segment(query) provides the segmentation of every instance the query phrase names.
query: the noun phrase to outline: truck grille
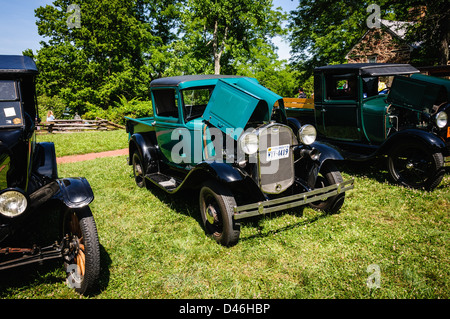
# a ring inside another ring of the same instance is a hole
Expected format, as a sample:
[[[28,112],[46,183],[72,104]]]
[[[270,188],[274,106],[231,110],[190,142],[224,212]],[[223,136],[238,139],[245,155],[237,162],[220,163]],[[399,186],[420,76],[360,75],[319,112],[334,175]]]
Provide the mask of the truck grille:
[[[263,192],[270,194],[277,194],[282,192],[292,185],[294,180],[294,169],[292,149],[294,138],[292,131],[289,127],[277,124],[262,128],[259,132],[259,150],[258,155],[259,181],[260,187]]]

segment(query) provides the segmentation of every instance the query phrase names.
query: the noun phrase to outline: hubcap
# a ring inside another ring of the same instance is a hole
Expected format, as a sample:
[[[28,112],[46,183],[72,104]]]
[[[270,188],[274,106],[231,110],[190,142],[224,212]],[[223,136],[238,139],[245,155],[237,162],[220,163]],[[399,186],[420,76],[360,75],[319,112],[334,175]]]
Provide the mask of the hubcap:
[[[213,224],[218,221],[217,218],[217,214],[215,208],[211,205],[209,205],[206,210],[206,215],[207,221],[211,224]]]

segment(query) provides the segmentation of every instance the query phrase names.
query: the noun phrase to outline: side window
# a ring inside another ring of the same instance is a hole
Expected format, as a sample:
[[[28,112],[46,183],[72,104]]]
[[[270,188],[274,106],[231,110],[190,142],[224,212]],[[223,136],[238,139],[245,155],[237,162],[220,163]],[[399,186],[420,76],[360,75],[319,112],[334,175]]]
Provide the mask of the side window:
[[[357,96],[357,80],[356,76],[351,74],[347,75],[332,75],[327,77],[326,84],[326,100],[356,100]]]
[[[158,116],[170,117],[179,118],[178,109],[178,105],[177,101],[175,97],[175,89],[156,89],[152,91],[155,104],[154,109]]]
[[[209,87],[200,88],[192,89],[186,89],[182,91],[183,102],[183,106],[185,117],[185,121],[187,122],[193,119],[200,117],[203,113],[209,101],[212,92],[214,88],[213,86]]]

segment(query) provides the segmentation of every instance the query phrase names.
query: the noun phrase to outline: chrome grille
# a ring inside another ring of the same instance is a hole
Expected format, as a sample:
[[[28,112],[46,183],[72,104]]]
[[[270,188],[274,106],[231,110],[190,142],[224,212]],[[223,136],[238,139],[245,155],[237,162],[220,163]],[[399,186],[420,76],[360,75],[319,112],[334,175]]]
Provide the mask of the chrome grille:
[[[294,178],[294,169],[292,148],[294,136],[290,128],[283,125],[275,124],[263,128],[259,130],[259,150],[258,155],[259,181],[260,187],[263,192],[270,194],[277,194],[282,192],[292,185]]]

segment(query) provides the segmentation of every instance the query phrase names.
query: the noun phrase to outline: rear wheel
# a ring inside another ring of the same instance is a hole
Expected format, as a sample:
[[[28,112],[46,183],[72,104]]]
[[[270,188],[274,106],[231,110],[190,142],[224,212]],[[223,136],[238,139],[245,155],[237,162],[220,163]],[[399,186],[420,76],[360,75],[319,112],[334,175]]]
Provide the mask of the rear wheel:
[[[64,263],[67,275],[67,284],[81,294],[91,291],[98,281],[100,270],[100,253],[98,236],[96,226],[90,209],[87,205],[86,207],[74,209],[67,209],[64,219],[64,235],[67,242],[66,249],[64,253]]]
[[[201,216],[206,233],[215,239],[220,244],[224,246],[233,246],[238,242],[240,233],[240,224],[235,222],[233,216],[233,208],[236,204],[234,197],[227,187],[214,181],[208,181],[201,188],[199,197]]]
[[[146,186],[146,183],[144,175],[144,168],[142,159],[138,152],[137,151],[133,153],[132,159],[133,173],[135,180],[137,186],[141,188]]]
[[[442,153],[431,152],[425,145],[417,143],[404,143],[395,146],[390,152],[388,156],[388,169],[391,176],[394,181],[406,187],[420,189],[432,190],[439,185],[442,180],[444,174],[443,169],[443,165],[444,161]]]
[[[336,167],[334,163],[328,161],[323,164],[321,168],[318,176],[316,180],[315,189],[321,188],[335,184],[342,183],[343,179],[340,172]],[[345,198],[345,193],[341,193],[323,200],[311,203],[310,206],[315,209],[324,211],[331,214],[337,213],[342,206],[344,202]]]

